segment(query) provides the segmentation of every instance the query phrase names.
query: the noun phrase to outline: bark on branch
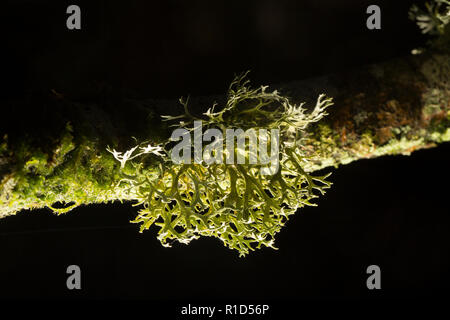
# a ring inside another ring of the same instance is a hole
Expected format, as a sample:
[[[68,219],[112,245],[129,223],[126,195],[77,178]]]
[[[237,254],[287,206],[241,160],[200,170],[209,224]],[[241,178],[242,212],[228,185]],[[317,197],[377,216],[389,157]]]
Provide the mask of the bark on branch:
[[[161,122],[160,115],[181,113],[178,101],[133,100],[103,95],[102,99],[88,103],[69,101],[60,94],[55,92],[44,97],[31,97],[5,102],[2,108],[9,116],[0,118],[0,218],[25,209],[52,207],[58,212],[64,212],[79,205],[120,200],[133,200],[133,196],[112,187],[119,179],[119,165],[106,150],[107,145],[123,151],[136,144],[131,138],[161,142],[171,136],[166,124]],[[314,101],[321,92],[334,98],[334,106],[328,109],[329,116],[313,126],[303,148],[313,159],[306,170],[310,172],[360,159],[399,154],[407,155],[418,149],[429,148],[446,141],[450,141],[450,56],[448,51],[439,50],[369,66],[339,74],[303,81],[271,86],[297,103]],[[189,105],[197,112],[205,111],[215,101],[224,101],[224,96],[192,98]]]

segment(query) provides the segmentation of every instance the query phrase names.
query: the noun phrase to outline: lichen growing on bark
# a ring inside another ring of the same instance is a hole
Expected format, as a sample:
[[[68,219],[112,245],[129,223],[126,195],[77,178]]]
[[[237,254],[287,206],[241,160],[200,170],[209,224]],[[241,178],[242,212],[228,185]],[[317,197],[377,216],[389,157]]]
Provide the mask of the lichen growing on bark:
[[[429,45],[422,53],[325,77],[280,85],[279,101],[289,96],[289,103],[298,105],[302,101],[308,101],[311,107],[321,91],[333,96],[335,105],[324,119],[305,128],[294,154],[285,167],[285,172],[291,172],[276,183],[261,182],[252,169],[217,167],[214,175],[206,175],[213,168],[195,165],[159,172],[161,159],[144,153],[121,169],[121,165],[107,149],[129,150],[140,141],[150,140],[151,146],[164,145],[173,129],[159,116],[168,113],[177,114],[178,101],[114,99],[90,102],[74,102],[57,93],[44,97],[26,97],[4,102],[2,108],[13,116],[0,118],[0,218],[28,209],[49,208],[60,215],[82,205],[115,201],[133,201],[145,205],[136,220],[144,230],[156,219],[157,213],[153,207],[165,208],[159,213],[168,216],[155,222],[162,228],[159,238],[167,243],[177,239],[185,242],[200,235],[217,236],[227,245],[245,254],[259,245],[273,246],[272,238],[296,206],[303,206],[314,194],[309,189],[314,183],[308,179],[317,170],[349,163],[359,159],[398,154],[407,155],[414,151],[450,141],[450,23],[443,23]],[[137,186],[136,171],[142,176],[155,175],[161,177],[164,183],[156,188],[159,193],[169,192],[175,185],[173,177],[181,181],[181,194],[184,198],[178,200],[178,207],[167,197],[167,203],[155,197],[148,197],[151,184],[147,182]],[[206,200],[212,193],[214,185],[235,194],[221,192],[231,205],[216,215],[203,210],[212,206],[217,213],[224,207],[221,202]],[[193,97],[189,105],[193,114],[202,114],[213,99],[202,97]],[[258,192],[246,193],[245,179],[252,184],[252,179],[273,193]],[[182,212],[180,205],[190,207],[194,214]],[[319,192],[329,185],[318,177],[321,182]],[[260,201],[261,205],[250,209],[248,204]],[[231,123],[244,123],[238,115]],[[232,221],[239,215],[239,229]],[[228,98],[221,96],[217,99],[226,104]],[[285,179],[291,187],[280,187]],[[244,199],[246,194],[254,198],[250,201]],[[302,165],[293,170],[296,161]],[[244,207],[247,201],[247,210],[235,210]],[[200,201],[196,198],[199,194],[204,198]],[[291,188],[293,192],[281,193]],[[291,197],[298,192],[300,197]]]
[[[312,111],[308,114],[301,104],[297,106],[276,91],[268,92],[265,86],[253,90],[242,75],[233,81],[228,92],[226,104],[220,108],[216,105],[205,113],[201,119],[205,124],[205,129],[218,128],[230,130],[251,130],[277,130],[280,138],[272,136],[264,142],[270,150],[276,144],[277,169],[269,174],[263,172],[264,166],[259,160],[252,164],[249,160],[252,155],[261,160],[260,151],[255,154],[233,145],[234,160],[238,153],[245,154],[245,163],[225,163],[224,158],[208,163],[205,159],[195,163],[189,158],[187,163],[175,164],[169,155],[171,151],[164,147],[147,145],[132,148],[124,153],[110,150],[121,164],[123,178],[117,184],[118,189],[126,188],[143,208],[134,222],[141,223],[141,232],[155,225],[159,227],[158,238],[164,246],[169,246],[173,240],[186,244],[202,236],[212,236],[218,238],[229,248],[238,250],[242,257],[251,251],[265,246],[274,248],[274,238],[289,218],[301,207],[316,205],[311,201],[332,185],[326,179],[329,175],[317,176],[305,172],[303,168],[308,159],[300,148],[305,130],[310,124],[319,121],[325,114],[325,109],[332,104],[331,99],[321,95]],[[194,117],[189,113],[187,102],[181,101],[185,108],[185,115],[164,117],[169,120],[178,121],[178,126],[185,127],[191,124]],[[263,138],[256,134],[253,143],[260,146]],[[229,137],[224,135],[223,139],[216,139],[212,144],[219,145]],[[205,146],[201,151],[202,155],[207,151]]]
[[[433,0],[433,1],[425,3],[425,8],[420,8],[416,5],[412,6],[409,13],[410,19],[411,19],[417,22],[417,24],[424,34],[441,35],[445,33],[445,28],[450,22],[450,2],[447,0]]]

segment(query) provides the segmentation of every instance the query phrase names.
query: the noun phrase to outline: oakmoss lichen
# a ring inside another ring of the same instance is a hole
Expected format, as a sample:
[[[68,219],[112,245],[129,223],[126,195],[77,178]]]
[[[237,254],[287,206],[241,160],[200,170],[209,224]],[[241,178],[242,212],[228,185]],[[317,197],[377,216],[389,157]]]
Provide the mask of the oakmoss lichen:
[[[320,120],[325,114],[325,108],[332,104],[330,99],[320,96],[315,107],[311,113],[307,113],[302,104],[295,105],[276,91],[268,92],[264,86],[253,90],[243,76],[235,78],[230,87],[226,104],[218,110],[217,105],[207,111],[202,119],[206,128],[237,129],[247,130],[278,129],[280,141],[274,141],[272,136],[266,143],[269,148],[276,143],[279,147],[276,156],[280,166],[271,174],[263,173],[263,164],[249,164],[249,153],[246,154],[246,164],[215,162],[209,164],[204,161],[193,163],[175,164],[170,158],[171,150],[161,146],[153,146],[146,143],[131,149],[124,153],[110,150],[121,165],[123,177],[117,186],[121,189],[125,186],[142,207],[134,222],[141,223],[141,232],[155,225],[159,227],[158,238],[164,246],[168,246],[175,240],[185,244],[201,236],[211,236],[219,238],[227,247],[238,250],[242,257],[252,250],[265,246],[274,248],[274,238],[289,218],[297,209],[307,205],[314,205],[311,201],[330,187],[331,183],[326,180],[327,176],[314,176],[305,172],[304,167],[308,160],[301,148],[305,130],[309,124]],[[185,109],[185,115],[165,118],[172,121],[177,120],[180,127],[186,127],[197,119],[189,113],[187,102],[180,100]],[[235,146],[233,150],[235,154],[242,151]],[[260,144],[262,138],[258,136],[256,143]]]

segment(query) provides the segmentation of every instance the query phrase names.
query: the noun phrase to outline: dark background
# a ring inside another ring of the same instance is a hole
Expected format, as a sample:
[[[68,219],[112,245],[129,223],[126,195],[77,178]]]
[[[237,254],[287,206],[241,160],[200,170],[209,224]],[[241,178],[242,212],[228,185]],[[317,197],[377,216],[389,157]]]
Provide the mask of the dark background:
[[[200,239],[187,246],[176,243],[172,249],[163,248],[156,239],[155,228],[139,235],[137,225],[128,223],[137,213],[130,204],[111,204],[79,208],[64,216],[56,217],[47,210],[20,213],[0,221],[0,298],[47,298],[146,299],[165,303],[173,314],[178,310],[172,302],[200,303],[234,301],[281,304],[285,307],[307,305],[311,300],[336,299],[367,301],[389,299],[442,299],[448,296],[450,261],[450,222],[448,206],[448,165],[450,158],[450,146],[446,144],[434,149],[416,152],[410,157],[389,157],[359,161],[332,171],[333,188],[318,203],[317,208],[305,208],[289,221],[277,238],[278,251],[267,249],[260,250],[243,259],[214,239]],[[73,100],[86,101],[107,94],[143,98],[177,98],[183,95],[202,95],[223,93],[235,73],[252,69],[250,76],[254,84],[273,84],[317,76],[406,55],[425,41],[407,15],[408,9],[414,1],[307,0],[303,1],[36,1],[5,1],[0,14],[1,46],[1,98],[5,100],[27,94],[46,94],[53,89]],[[82,12],[82,31],[70,31],[65,28],[66,9],[69,4],[79,4]],[[82,272],[82,291],[66,290],[66,267],[72,264],[80,265]],[[372,264],[380,265],[382,273],[382,290],[374,292],[366,289],[366,268]],[[366,7],[377,3],[382,9],[382,30],[369,31],[366,27]]]

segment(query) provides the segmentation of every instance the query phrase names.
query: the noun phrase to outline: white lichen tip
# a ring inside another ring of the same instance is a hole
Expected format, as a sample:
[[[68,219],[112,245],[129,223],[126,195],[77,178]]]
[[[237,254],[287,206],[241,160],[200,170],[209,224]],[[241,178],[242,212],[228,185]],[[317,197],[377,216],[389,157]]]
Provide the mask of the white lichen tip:
[[[124,168],[127,161],[131,160],[140,156],[144,154],[154,154],[158,156],[164,156],[164,149],[160,146],[151,146],[149,143],[147,146],[143,147],[136,146],[132,148],[124,153],[123,152],[119,152],[114,149],[111,150],[108,145],[107,151],[113,154],[114,158],[121,163],[121,168]],[[140,151],[139,153],[133,154],[139,147]]]

